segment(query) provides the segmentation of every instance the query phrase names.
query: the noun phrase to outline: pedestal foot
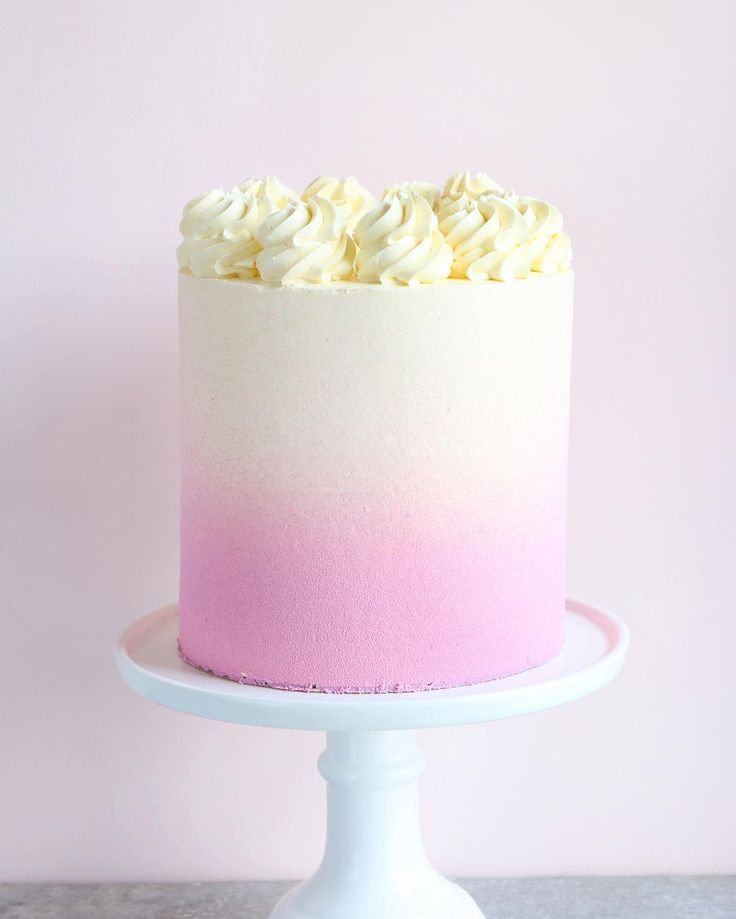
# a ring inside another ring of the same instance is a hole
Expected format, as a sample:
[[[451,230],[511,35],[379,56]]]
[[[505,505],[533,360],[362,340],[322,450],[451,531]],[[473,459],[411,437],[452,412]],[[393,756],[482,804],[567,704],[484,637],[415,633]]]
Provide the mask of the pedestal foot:
[[[327,734],[327,748],[319,760],[320,771],[327,782],[327,839],[324,857],[316,874],[283,896],[269,919],[485,919],[476,903],[463,889],[438,874],[428,862],[422,844],[418,810],[417,781],[424,767],[423,755],[417,750],[413,731],[370,731]]]

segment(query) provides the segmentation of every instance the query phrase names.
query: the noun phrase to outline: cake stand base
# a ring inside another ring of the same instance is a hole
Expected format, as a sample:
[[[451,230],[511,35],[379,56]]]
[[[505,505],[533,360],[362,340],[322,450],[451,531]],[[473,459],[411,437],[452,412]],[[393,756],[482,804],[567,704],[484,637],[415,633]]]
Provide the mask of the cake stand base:
[[[417,781],[425,766],[422,754],[417,750],[414,731],[328,732],[327,747],[319,760],[319,769],[327,784],[327,838],[324,858],[315,876],[290,891],[271,913],[271,919],[435,919],[482,919],[482,914],[472,898],[463,889],[442,877],[430,866],[424,851],[419,822]]]
[[[436,872],[428,862],[421,838],[417,783],[425,762],[416,745],[414,728],[484,722],[542,710],[590,693],[611,680],[621,669],[628,645],[628,630],[617,617],[580,602],[567,601],[565,641],[560,654],[545,665],[505,679],[453,689],[413,693],[369,695],[337,695],[295,692],[235,684],[187,666],[177,655],[178,609],[170,606],[137,621],[123,633],[115,648],[116,663],[127,683],[140,694],[166,706],[205,717],[244,724],[327,731],[327,745],[319,760],[319,769],[327,784],[327,836],[324,857],[315,875],[286,894],[272,911],[270,919],[484,919],[471,895]]]
[[[319,769],[327,784],[327,841],[323,860],[315,875],[289,892],[271,914],[272,919],[421,919],[483,919],[480,910],[466,892],[434,871],[424,853],[419,822],[417,781],[424,768],[423,756],[416,747],[414,731],[328,732],[326,749],[319,759]]]

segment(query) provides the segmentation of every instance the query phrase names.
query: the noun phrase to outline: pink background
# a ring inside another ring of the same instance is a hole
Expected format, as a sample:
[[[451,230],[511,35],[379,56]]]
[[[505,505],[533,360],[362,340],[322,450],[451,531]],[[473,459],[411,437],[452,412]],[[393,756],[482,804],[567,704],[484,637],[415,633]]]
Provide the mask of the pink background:
[[[154,707],[127,690],[112,668],[111,641],[129,620],[177,596],[177,383],[174,249],[180,205],[206,187],[268,172],[300,187],[319,173],[353,173],[377,191],[394,179],[420,177],[440,182],[455,168],[485,169],[500,181],[560,204],[573,240],[577,273],[570,478],[569,591],[619,611],[634,631],[630,659],[622,678],[601,694],[550,713],[504,723],[420,734],[429,764],[423,787],[423,821],[430,855],[442,871],[463,875],[736,871],[733,708],[736,686],[733,574],[736,515],[734,240],[734,6],[731,2],[506,3],[239,3],[4,3],[2,9],[3,180],[2,489],[2,755],[0,759],[0,880],[163,880],[298,876],[313,870],[321,852],[323,792],[314,761],[324,741],[319,734],[267,731],[201,721]]]

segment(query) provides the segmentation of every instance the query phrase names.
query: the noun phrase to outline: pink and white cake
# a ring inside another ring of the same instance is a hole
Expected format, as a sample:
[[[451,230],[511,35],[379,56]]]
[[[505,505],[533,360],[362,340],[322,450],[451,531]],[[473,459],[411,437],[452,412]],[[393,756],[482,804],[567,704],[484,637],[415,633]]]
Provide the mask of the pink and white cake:
[[[541,664],[557,654],[563,638],[568,414],[573,288],[569,244],[558,209],[541,200],[508,193],[486,175],[453,175],[442,192],[425,183],[400,183],[377,200],[353,179],[317,179],[301,198],[274,179],[248,180],[228,193],[213,190],[187,204],[182,221],[179,290],[182,397],[182,458],[180,652],[189,663],[235,681],[288,689],[330,692],[400,692],[462,685],[503,677]]]

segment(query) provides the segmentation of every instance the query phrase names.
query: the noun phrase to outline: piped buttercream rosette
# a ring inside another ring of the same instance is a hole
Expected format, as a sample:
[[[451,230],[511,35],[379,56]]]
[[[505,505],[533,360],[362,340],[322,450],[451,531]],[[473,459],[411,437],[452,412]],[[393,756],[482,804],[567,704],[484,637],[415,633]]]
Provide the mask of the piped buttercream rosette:
[[[484,194],[493,193],[503,196],[507,194],[504,188],[487,174],[482,172],[473,174],[467,171],[462,173],[458,172],[453,174],[447,181],[442,192],[442,199],[466,197],[477,201]]]
[[[182,241],[177,251],[177,259],[180,267],[189,268],[194,275],[201,277],[231,277],[252,278],[257,276],[255,261],[261,248],[254,233],[268,216],[283,206],[296,195],[271,176],[264,179],[247,179],[229,192],[214,189],[190,201],[185,206],[180,226]]]
[[[437,216],[426,199],[405,191],[389,195],[379,204],[365,215],[355,228],[354,235],[358,250],[356,258],[356,274],[359,281],[410,285],[435,282],[449,276],[452,260],[452,250],[438,228]]]
[[[177,250],[178,265],[199,277],[257,279],[280,284],[319,283],[350,280],[367,283],[414,285],[439,281],[450,276],[457,279],[509,281],[535,273],[548,274],[569,270],[572,256],[570,238],[562,230],[562,217],[558,208],[548,202],[506,190],[486,173],[453,173],[441,189],[425,181],[403,181],[387,187],[380,202],[353,177],[318,176],[300,197],[273,176],[247,178],[228,192],[215,188],[186,203],[180,225],[182,240]]]
[[[563,221],[559,209],[550,203],[530,197],[523,197],[518,200],[516,206],[526,222],[528,229],[532,271],[548,274],[570,269],[572,254],[570,239],[562,230]]]
[[[329,199],[334,204],[348,231],[351,232],[363,215],[375,205],[375,198],[371,192],[361,186],[355,177],[347,177],[339,178],[322,176],[315,179],[304,191],[302,197],[305,201],[314,196],[320,196]]]
[[[385,189],[382,197],[385,198],[400,192],[405,192],[425,199],[435,211],[439,205],[441,197],[441,192],[438,187],[428,182],[422,181],[406,181],[406,180],[394,184]]]
[[[504,281],[528,277],[531,267],[531,254],[528,243],[529,233],[526,221],[514,205],[502,197],[492,194],[483,194],[476,200],[464,195],[454,199],[446,199],[440,208],[438,216],[440,229],[453,251],[452,276],[474,281],[490,279]]]
[[[262,248],[255,261],[260,277],[266,282],[282,284],[318,283],[349,278],[352,274],[355,255],[355,246],[334,203],[323,196],[314,196],[305,201],[292,201],[266,219],[257,231],[256,236]]]

